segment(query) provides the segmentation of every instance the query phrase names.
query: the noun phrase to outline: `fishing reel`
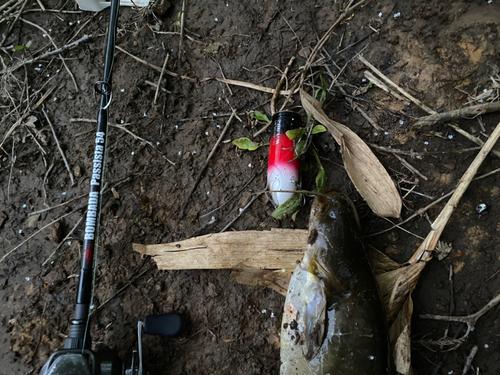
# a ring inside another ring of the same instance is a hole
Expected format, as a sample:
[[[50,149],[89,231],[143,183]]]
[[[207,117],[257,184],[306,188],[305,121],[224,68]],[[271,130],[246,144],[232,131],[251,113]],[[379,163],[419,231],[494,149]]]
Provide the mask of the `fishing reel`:
[[[138,350],[133,350],[130,366],[125,366],[125,363],[112,351],[94,352],[87,349],[63,349],[53,353],[42,369],[39,375],[144,375],[148,374],[144,369],[143,365],[142,344],[142,334],[163,336],[168,337],[178,337],[181,333],[184,326],[184,322],[182,316],[177,313],[168,313],[157,315],[147,315],[143,322],[139,320],[137,329],[138,341]]]

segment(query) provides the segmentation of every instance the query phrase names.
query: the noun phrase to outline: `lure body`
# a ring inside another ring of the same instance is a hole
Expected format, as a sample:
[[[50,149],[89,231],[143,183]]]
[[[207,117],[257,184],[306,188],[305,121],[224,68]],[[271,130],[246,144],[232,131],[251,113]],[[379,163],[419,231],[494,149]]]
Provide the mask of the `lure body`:
[[[342,193],[329,193],[331,198],[317,197],[313,204],[310,218],[308,246],[303,260],[297,267],[291,279],[285,303],[281,334],[281,375],[337,374],[348,375],[375,375],[388,374],[388,341],[383,308],[374,278],[362,244],[356,233],[355,212],[352,204]]]
[[[299,181],[299,159],[295,159],[295,151],[294,142],[286,136],[286,131],[300,127],[301,121],[300,116],[293,112],[280,112],[273,116],[274,132],[270,142],[270,146],[268,164],[268,187],[271,192],[272,200],[276,207],[282,204],[292,197],[294,193],[286,192],[277,192],[280,190],[292,191],[297,189]]]

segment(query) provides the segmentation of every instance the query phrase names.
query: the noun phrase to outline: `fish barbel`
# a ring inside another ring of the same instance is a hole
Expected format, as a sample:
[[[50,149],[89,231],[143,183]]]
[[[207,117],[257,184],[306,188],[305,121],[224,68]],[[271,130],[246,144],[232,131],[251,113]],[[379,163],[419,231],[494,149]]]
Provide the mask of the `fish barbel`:
[[[308,246],[302,262],[296,268],[291,278],[286,298],[281,331],[281,375],[294,375],[327,374],[334,375],[380,375],[389,373],[388,342],[385,316],[375,280],[362,243],[357,234],[356,211],[351,201],[341,193],[329,192],[329,198],[319,196],[315,198],[310,215]]]

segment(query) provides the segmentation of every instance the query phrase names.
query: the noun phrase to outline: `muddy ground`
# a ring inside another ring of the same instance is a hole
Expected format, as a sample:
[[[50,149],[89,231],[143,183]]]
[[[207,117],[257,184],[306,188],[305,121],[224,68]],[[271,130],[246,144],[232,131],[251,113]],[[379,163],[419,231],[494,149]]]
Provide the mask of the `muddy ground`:
[[[195,82],[166,75],[156,106],[152,105],[156,91],[147,81],[157,84],[160,73],[118,51],[114,68],[111,123],[123,124],[143,141],[113,126],[109,131],[106,179],[117,193],[107,192],[104,199],[95,298],[91,326],[95,346],[110,345],[126,358],[136,346],[136,323],[147,314],[177,311],[187,316],[187,329],[179,340],[146,336],[144,356],[152,374],[277,374],[279,369],[279,334],[283,297],[268,289],[239,285],[229,281],[229,271],[157,271],[152,260],[132,252],[132,243],[156,244],[220,231],[266,183],[267,147],[251,152],[236,149],[229,141],[221,144],[191,199],[184,218],[178,222],[178,214],[206,158],[218,138],[233,107],[241,118],[231,124],[224,140],[249,137],[260,127],[246,112],[257,110],[269,113],[271,95],[246,88],[225,85],[213,80]],[[83,228],[81,224],[61,243],[84,215],[84,198],[42,213],[35,221],[27,214],[69,201],[88,192],[95,124],[71,119],[95,119],[99,103],[93,96],[93,84],[102,78],[108,9],[96,15],[90,12],[39,12],[38,2],[28,0],[22,18],[42,27],[44,31],[18,19],[0,54],[6,67],[53,48],[45,34],[50,34],[58,47],[91,33],[92,41],[63,54],[78,90],[59,59],[49,58],[2,76],[1,139],[26,109],[24,85],[35,99],[30,110],[37,120],[34,128],[20,126],[4,140],[0,159],[0,210],[6,217],[0,220],[0,257],[7,253],[42,227],[65,214],[58,230],[44,230],[12,253],[0,265],[0,340],[1,374],[37,373],[52,351],[62,347],[73,310]],[[423,154],[402,156],[422,174],[410,172],[391,154],[375,151],[404,195],[403,219],[453,188],[478,151],[463,151],[477,146],[444,124],[416,130],[411,124],[425,112],[365,82],[363,64],[354,58],[361,50],[367,59],[400,86],[436,110],[445,111],[487,99],[476,98],[486,89],[499,93],[494,79],[500,72],[500,8],[497,1],[385,1],[369,2],[336,28],[325,47],[323,65],[314,68],[329,85],[333,81],[326,68],[339,77],[324,103],[326,114],[349,127],[369,144]],[[130,53],[160,68],[169,52],[168,70],[193,78],[226,77],[274,88],[291,56],[297,57],[289,77],[305,62],[304,56],[338,17],[342,1],[220,1],[186,2],[184,55],[179,50],[178,17],[183,2],[175,2],[165,14],[155,18],[150,10],[121,9],[117,44]],[[441,261],[434,259],[425,268],[413,297],[415,307],[412,331],[412,362],[417,374],[460,374],[473,345],[480,346],[470,373],[498,374],[500,358],[500,322],[496,308],[483,316],[460,348],[450,351],[432,342],[444,337],[447,323],[419,319],[421,313],[468,315],[482,308],[500,289],[498,245],[500,241],[499,178],[497,174],[472,183],[441,237],[453,246],[449,255]],[[329,187],[347,192],[359,208],[366,237],[392,225],[370,212],[345,173],[338,148],[329,133],[315,136],[314,142],[327,173]],[[395,229],[366,240],[401,263],[409,258],[427,232],[443,206],[442,202],[403,227],[414,234]],[[272,219],[272,204],[260,198],[231,227],[235,230],[259,230],[307,227],[310,199],[303,206],[296,221]],[[484,141],[500,119],[498,113],[457,122],[461,127]],[[43,103],[76,179],[73,187],[41,107],[31,109],[43,94],[52,89]],[[40,0],[48,10],[76,11],[72,0]],[[355,100],[384,131],[375,130],[349,103],[341,88]],[[306,159],[311,168],[304,176],[303,189],[315,189],[314,161]],[[482,175],[500,166],[499,158],[490,154],[478,172]],[[448,337],[463,335],[466,326],[452,323]],[[12,48],[32,40],[31,48],[13,52]],[[478,215],[475,206],[485,202],[488,212]],[[287,108],[301,110],[297,95]],[[269,129],[256,139],[265,143],[272,133]],[[2,39],[11,20],[0,24]],[[45,156],[29,133],[36,134]],[[448,283],[451,266],[453,287]],[[54,256],[43,265],[59,244]]]

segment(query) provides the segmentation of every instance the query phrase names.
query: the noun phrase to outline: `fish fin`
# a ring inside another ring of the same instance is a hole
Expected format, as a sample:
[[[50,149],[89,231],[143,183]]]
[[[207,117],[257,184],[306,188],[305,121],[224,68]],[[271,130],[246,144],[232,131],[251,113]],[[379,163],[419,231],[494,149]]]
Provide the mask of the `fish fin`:
[[[310,279],[304,288],[304,295],[306,306],[304,317],[304,339],[301,343],[303,354],[308,361],[317,355],[323,343],[325,335],[326,317],[326,297],[324,283],[320,279],[313,275],[309,274]]]

